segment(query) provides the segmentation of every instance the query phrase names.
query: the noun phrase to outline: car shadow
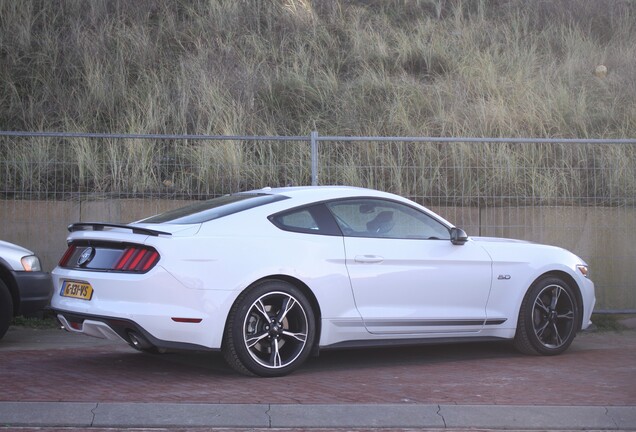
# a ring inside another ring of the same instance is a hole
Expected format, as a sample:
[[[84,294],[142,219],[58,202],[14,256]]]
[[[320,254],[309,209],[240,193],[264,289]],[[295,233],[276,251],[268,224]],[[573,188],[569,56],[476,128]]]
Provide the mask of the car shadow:
[[[312,358],[304,368],[315,370],[340,370],[354,367],[355,369],[366,368],[370,369],[397,366],[428,365],[451,362],[468,362],[478,360],[497,358],[512,358],[521,356],[508,341],[496,342],[430,344],[409,346],[374,348],[365,348],[329,350],[321,351],[318,357]]]
[[[515,350],[509,342],[460,343],[374,348],[351,348],[345,349],[323,350],[316,356],[312,357],[293,374],[312,374],[335,371],[357,370],[366,369],[370,370],[391,367],[421,366],[448,363],[467,362],[489,359],[502,359],[526,357]],[[163,364],[167,367],[174,365],[186,366],[189,371],[205,371],[206,373],[223,375],[236,374],[225,362],[221,354],[216,352],[174,352],[154,355],[143,354],[147,366],[150,360],[156,368]]]

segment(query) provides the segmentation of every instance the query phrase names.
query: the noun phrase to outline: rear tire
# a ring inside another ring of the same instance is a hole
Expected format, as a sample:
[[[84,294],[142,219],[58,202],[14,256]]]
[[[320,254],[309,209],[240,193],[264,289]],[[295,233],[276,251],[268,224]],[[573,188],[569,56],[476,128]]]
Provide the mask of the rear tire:
[[[250,289],[239,297],[231,309],[226,326],[222,350],[225,359],[230,366],[242,374],[266,377],[284,376],[297,369],[311,353],[315,338],[316,329],[314,313],[308,300],[298,288],[286,282],[277,280],[267,280]]]
[[[514,340],[514,345],[516,349],[525,354],[534,355],[556,355],[562,353],[570,346],[576,335],[577,325],[580,320],[580,310],[574,290],[568,283],[559,277],[547,276],[534,283],[528,291],[523,301],[520,309],[517,330]]]
[[[0,280],[0,339],[4,336],[10,325],[13,317],[13,303],[11,294],[6,286],[2,280]]]

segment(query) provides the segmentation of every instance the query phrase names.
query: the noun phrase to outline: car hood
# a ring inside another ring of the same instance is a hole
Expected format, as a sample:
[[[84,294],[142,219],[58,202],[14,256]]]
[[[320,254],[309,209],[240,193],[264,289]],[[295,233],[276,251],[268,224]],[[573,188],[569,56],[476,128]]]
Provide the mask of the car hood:
[[[533,263],[533,265],[547,265],[559,262],[565,262],[570,263],[572,268],[577,264],[586,264],[585,261],[570,251],[558,246],[550,245],[515,239],[487,237],[471,237],[470,239],[489,253],[494,262],[504,263],[505,262],[514,263]]]
[[[534,243],[529,241],[523,240],[506,238],[488,237],[472,237],[471,235],[470,239],[478,243],[518,243],[531,244]]]
[[[26,256],[33,255],[35,254],[32,251],[17,245],[4,241],[0,241],[0,261],[2,261],[9,265],[10,268],[14,270],[23,270],[21,263],[21,259]]]
[[[27,249],[9,242],[4,241],[0,240],[0,255],[5,255],[5,253],[14,255],[18,255],[21,257],[28,255],[33,255],[33,252]]]

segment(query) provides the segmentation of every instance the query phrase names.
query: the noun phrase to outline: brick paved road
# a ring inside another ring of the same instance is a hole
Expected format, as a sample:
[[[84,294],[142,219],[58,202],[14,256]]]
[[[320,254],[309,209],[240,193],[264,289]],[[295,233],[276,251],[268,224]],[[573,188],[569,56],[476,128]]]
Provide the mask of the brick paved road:
[[[56,330],[29,330],[12,328],[0,345],[0,401],[182,402],[217,403],[268,403],[272,404],[373,403],[476,404],[604,406],[636,405],[636,332],[581,334],[565,354],[554,357],[531,357],[520,355],[505,343],[469,344],[390,349],[374,349],[324,352],[295,373],[284,378],[268,379],[249,378],[238,375],[229,369],[218,354],[176,354],[150,355],[139,353],[125,345],[112,343]]]

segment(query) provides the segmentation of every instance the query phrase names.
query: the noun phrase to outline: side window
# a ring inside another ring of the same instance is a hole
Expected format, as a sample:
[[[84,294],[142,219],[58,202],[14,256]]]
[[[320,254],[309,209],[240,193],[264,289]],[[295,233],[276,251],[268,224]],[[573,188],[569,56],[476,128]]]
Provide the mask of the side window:
[[[320,204],[302,207],[269,216],[269,219],[272,223],[280,229],[287,231],[310,234],[314,234],[336,236],[342,236],[340,229],[334,220],[333,216],[325,206]]]
[[[423,212],[404,204],[396,202],[378,199],[350,199],[326,203],[328,207],[334,216],[345,236],[405,239],[450,239],[449,229],[441,223]]]

